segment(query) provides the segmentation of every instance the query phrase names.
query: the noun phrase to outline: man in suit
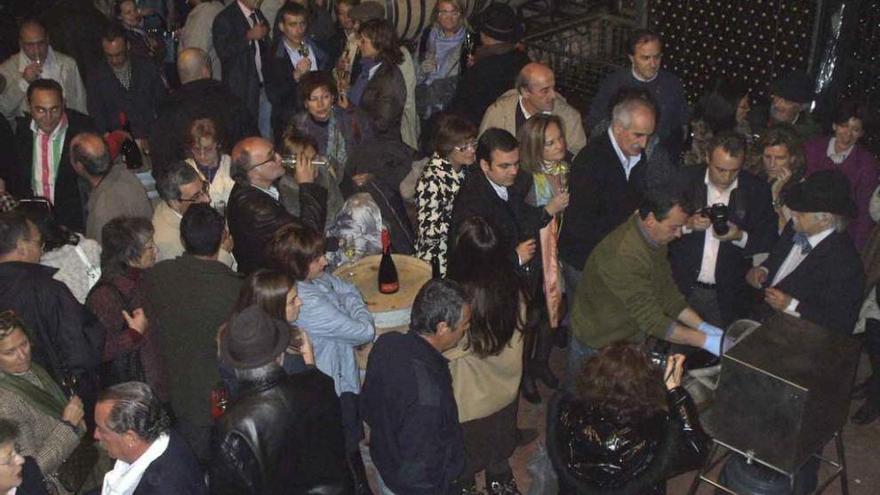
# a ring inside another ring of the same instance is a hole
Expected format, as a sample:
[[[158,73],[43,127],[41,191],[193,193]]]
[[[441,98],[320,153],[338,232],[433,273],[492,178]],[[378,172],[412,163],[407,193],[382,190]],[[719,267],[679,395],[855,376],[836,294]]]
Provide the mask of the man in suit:
[[[117,26],[110,26],[102,36],[102,46],[104,58],[89,75],[87,85],[89,113],[95,121],[98,131],[104,133],[124,128],[122,113],[130,126],[133,137],[143,147],[156,115],[156,107],[165,94],[165,86],[158,71],[153,63],[146,59],[130,55],[128,42],[122,29]]]
[[[271,107],[264,85],[264,71],[268,63],[269,54],[270,27],[258,6],[260,0],[235,0],[217,15],[212,26],[213,43],[221,62],[222,79],[236,96],[242,99],[253,116],[257,118],[260,134],[269,140],[272,136],[271,121]]]
[[[266,91],[272,106],[272,126],[276,136],[280,136],[295,113],[303,109],[303,103],[299,94],[299,80],[308,72],[331,69],[331,63],[324,51],[307,37],[308,23],[308,12],[302,5],[292,2],[282,6],[277,15],[280,39],[276,39],[265,75],[266,75]]]
[[[708,163],[706,167],[692,167],[687,186],[694,209],[699,211],[689,218],[681,238],[669,245],[670,261],[676,283],[688,302],[704,319],[717,326],[725,326],[735,320],[748,316],[751,292],[745,282],[745,274],[752,265],[751,259],[754,254],[769,252],[776,239],[776,216],[773,210],[770,189],[766,182],[742,170],[746,149],[745,140],[737,134],[723,133],[713,138],[708,147]],[[723,223],[729,228],[723,235],[716,231],[706,209],[717,205],[724,205],[729,213],[728,220]]]
[[[558,115],[563,123],[568,149],[576,154],[586,145],[586,137],[579,111],[567,103],[563,97],[556,92],[554,72],[548,66],[538,63],[529,63],[521,69],[515,82],[515,88],[505,92],[487,109],[480,126],[480,133],[491,127],[501,128],[515,135],[520,126],[533,115],[539,113],[547,113]]]
[[[7,189],[14,197],[21,198],[40,196],[47,198],[52,204],[56,221],[75,231],[82,232],[84,228],[84,210],[86,185],[80,183],[75,172],[70,164],[69,145],[73,137],[82,132],[93,130],[92,120],[75,110],[66,108],[62,87],[55,80],[37,79],[28,86],[27,96],[30,115],[17,119],[16,146],[19,163],[7,163],[0,165],[0,175],[6,181]]]
[[[170,429],[170,420],[162,404],[148,385],[140,382],[127,382],[110,387],[103,392],[95,409],[96,430],[94,435],[110,457],[116,460],[114,468],[104,476],[102,493],[128,493],[143,495],[183,493],[195,495],[207,495],[207,489],[203,472],[186,441],[177,433]]]
[[[613,120],[606,133],[594,140],[574,158],[569,179],[569,190],[571,194],[571,206],[566,214],[560,236],[559,249],[566,285],[570,292],[574,292],[581,278],[582,271],[592,250],[609,232],[625,221],[640,204],[642,184],[647,166],[644,151],[655,128],[656,111],[651,100],[629,95],[616,104],[613,111]]]
[[[535,256],[537,247],[536,242],[539,230],[548,223],[552,217],[568,206],[568,193],[557,194],[544,208],[527,205],[525,199],[532,186],[531,176],[527,173],[519,173],[519,144],[511,134],[503,129],[492,128],[485,131],[479,139],[476,156],[480,169],[469,172],[454,203],[449,245],[453,245],[460,225],[467,219],[476,216],[484,218],[493,228],[502,246],[516,266],[539,269],[540,257]]]
[[[747,273],[747,282],[756,289],[764,288],[764,302],[757,310],[759,316],[767,316],[779,311],[813,322],[829,330],[850,336],[858,316],[863,294],[864,274],[859,255],[850,239],[844,232],[847,220],[855,215],[855,206],[849,195],[849,182],[839,170],[817,172],[800,183],[793,185],[784,196],[785,205],[792,211],[792,220],[787,224],[769,257],[761,266],[753,268]]]
[[[239,142],[232,151],[232,176],[236,183],[230,194],[226,212],[230,232],[234,240],[233,252],[238,263],[239,272],[248,274],[264,265],[266,245],[277,228],[298,219],[284,208],[280,192],[275,183],[286,173],[280,159],[271,142],[265,139],[254,137]],[[318,170],[301,153],[298,157],[294,179],[299,185],[300,221],[323,233],[326,216],[327,190],[315,182]]]

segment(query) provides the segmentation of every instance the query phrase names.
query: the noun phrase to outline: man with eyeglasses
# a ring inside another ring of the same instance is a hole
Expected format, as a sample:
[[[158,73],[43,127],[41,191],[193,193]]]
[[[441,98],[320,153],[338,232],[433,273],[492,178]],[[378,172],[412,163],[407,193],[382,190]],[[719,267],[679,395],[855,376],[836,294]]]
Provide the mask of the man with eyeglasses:
[[[173,259],[183,254],[185,250],[181,240],[180,229],[181,219],[192,204],[209,204],[211,200],[209,184],[200,176],[198,171],[183,161],[177,161],[167,166],[167,170],[159,177],[156,187],[162,201],[156,208],[153,214],[152,219],[154,230],[154,240],[159,250],[157,261]],[[232,268],[235,262],[230,252],[232,240],[227,236],[224,240],[218,255],[218,261]]]
[[[88,194],[81,187],[76,174],[70,164],[69,145],[74,136],[93,129],[92,120],[77,111],[66,108],[62,86],[57,81],[49,79],[35,79],[28,88],[27,95],[30,115],[17,119],[16,143],[17,161],[0,162],[0,176],[5,180],[8,192],[17,198],[44,197],[52,204],[56,221],[74,231],[81,232],[85,229],[83,206]]]
[[[95,316],[77,301],[66,285],[52,278],[57,269],[38,264],[43,252],[44,239],[36,226],[19,211],[0,213],[0,313],[12,309],[23,323],[32,344],[31,359],[47,371],[52,379],[80,397],[85,408],[87,425],[92,428],[94,423],[89,416],[94,406],[99,388],[97,371],[102,359],[105,329]]]
[[[232,150],[232,178],[237,182],[233,188],[227,206],[227,219],[231,235],[235,241],[233,251],[241,273],[248,274],[264,265],[265,249],[273,234],[279,226],[299,221],[323,233],[326,214],[327,190],[315,182],[317,170],[303,153],[298,156],[293,178],[299,185],[300,219],[284,208],[280,192],[275,183],[286,173],[280,157],[269,140],[253,137],[240,141]]]
[[[56,51],[51,47],[46,29],[39,21],[29,20],[22,23],[19,33],[19,41],[20,51],[0,64],[0,73],[8,83],[6,90],[0,94],[0,113],[14,126],[16,117],[24,116],[29,109],[28,101],[26,95],[29,84],[38,79],[50,79],[59,83],[63,89],[69,107],[83,113],[87,113],[86,92],[77,65],[73,58]]]

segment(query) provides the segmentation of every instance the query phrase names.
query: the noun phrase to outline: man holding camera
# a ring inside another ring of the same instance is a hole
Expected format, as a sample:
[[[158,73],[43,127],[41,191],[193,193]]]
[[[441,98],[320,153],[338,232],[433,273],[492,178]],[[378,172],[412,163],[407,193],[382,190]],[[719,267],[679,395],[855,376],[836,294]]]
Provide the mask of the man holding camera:
[[[690,305],[707,321],[717,326],[725,327],[733,321],[749,315],[750,303],[754,298],[745,280],[745,274],[752,265],[752,258],[755,254],[769,252],[776,240],[776,217],[773,210],[769,184],[742,169],[746,147],[743,138],[734,133],[723,133],[713,138],[709,147],[706,167],[695,167],[687,182],[687,192],[696,213],[689,217],[681,238],[669,245],[669,257],[675,281]]]

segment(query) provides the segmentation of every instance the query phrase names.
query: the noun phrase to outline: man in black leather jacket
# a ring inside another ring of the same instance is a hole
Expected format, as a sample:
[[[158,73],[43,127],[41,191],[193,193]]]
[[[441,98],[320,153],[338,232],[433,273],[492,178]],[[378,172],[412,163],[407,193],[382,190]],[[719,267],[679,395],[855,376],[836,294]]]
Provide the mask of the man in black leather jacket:
[[[232,151],[232,178],[237,182],[230,194],[226,212],[229,229],[234,241],[233,253],[238,263],[239,273],[248,274],[264,265],[265,247],[274,232],[281,226],[298,220],[322,233],[326,217],[327,190],[315,182],[318,170],[310,163],[299,159],[294,176],[299,186],[300,220],[284,208],[279,189],[275,185],[285,172],[279,156],[268,139],[252,137],[240,141]]]
[[[331,379],[316,369],[287,376],[279,363],[291,337],[287,322],[273,319],[256,306],[251,306],[232,318],[220,344],[222,361],[234,368],[241,394],[216,422],[212,436],[212,459],[209,469],[210,493],[217,495],[230,494],[292,495],[297,494],[332,495],[354,493],[346,462],[340,406]]]

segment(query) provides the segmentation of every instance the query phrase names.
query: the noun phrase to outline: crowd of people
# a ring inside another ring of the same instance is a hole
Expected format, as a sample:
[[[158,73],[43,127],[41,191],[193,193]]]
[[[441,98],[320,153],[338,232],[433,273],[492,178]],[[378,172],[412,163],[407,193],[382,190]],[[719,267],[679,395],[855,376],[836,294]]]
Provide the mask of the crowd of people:
[[[864,425],[880,418],[880,194],[880,163],[860,142],[870,121],[865,105],[849,100],[836,104],[827,134],[809,112],[814,88],[805,73],[790,72],[771,84],[763,105],[755,88],[719,79],[691,106],[678,76],[662,68],[663,39],[651,30],[634,30],[626,46],[630,64],[605,76],[584,114],[557,91],[554,69],[527,56],[522,22],[508,5],[492,4],[472,17],[460,0],[437,0],[423,33],[409,44],[400,41],[383,3],[367,0],[190,0],[188,10],[164,0],[119,0],[113,4],[83,2],[76,14],[94,30],[73,36],[44,12],[19,22],[18,51],[0,65],[0,448],[0,493],[372,494],[368,465],[380,494],[520,494],[509,459],[516,448],[536,440],[537,431],[516,426],[520,400],[547,404],[547,447],[562,493],[665,493],[665,479],[700,465],[708,441],[682,379],[685,369],[712,364],[732,345],[723,330],[739,318],[798,317],[840,334],[862,333],[874,373],[854,390],[865,401],[851,420]],[[332,273],[337,266],[380,251],[386,231],[393,252],[415,256],[434,267],[434,277],[417,292],[407,333],[381,331],[356,285]],[[555,347],[567,349],[565,376],[556,376],[549,363]],[[365,370],[355,353],[372,344]],[[659,364],[648,358],[660,349],[669,357]],[[159,35],[179,21],[176,37]]]

